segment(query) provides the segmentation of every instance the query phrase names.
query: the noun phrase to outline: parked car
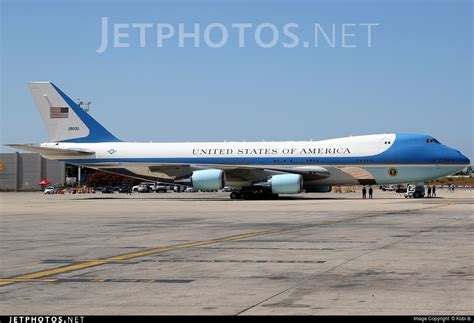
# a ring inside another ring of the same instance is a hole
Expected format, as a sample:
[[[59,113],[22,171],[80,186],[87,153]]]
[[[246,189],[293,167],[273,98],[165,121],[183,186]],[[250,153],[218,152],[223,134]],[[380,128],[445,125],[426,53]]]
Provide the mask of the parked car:
[[[142,193],[149,193],[151,190],[150,185],[146,183],[143,183],[139,185],[137,189],[137,192]]]
[[[153,183],[147,183],[147,184],[150,188],[151,191],[155,191],[156,192],[159,187],[161,190],[163,185],[156,182],[151,182]]]
[[[106,186],[102,188],[101,193],[107,194],[111,194],[115,192],[114,191],[112,186]]]
[[[192,187],[187,187],[184,192],[189,193],[193,193],[198,191],[198,190]]]
[[[57,189],[57,188],[53,186],[49,186],[45,188],[44,193],[45,194],[56,194],[58,190]]]
[[[119,186],[119,193],[129,193],[130,189],[130,185],[128,184],[123,184]]]
[[[160,193],[158,192],[162,192],[166,193],[168,190],[168,186],[166,185],[156,185],[155,188],[155,192]]]
[[[150,183],[144,182],[143,182],[138,185],[133,186],[132,188],[132,192],[138,192],[138,188],[143,185],[147,185]]]
[[[146,185],[148,185],[151,191],[155,191],[157,186],[157,183],[146,183]]]
[[[185,192],[183,191],[187,188],[185,186],[179,185],[175,185],[170,188],[175,192]]]

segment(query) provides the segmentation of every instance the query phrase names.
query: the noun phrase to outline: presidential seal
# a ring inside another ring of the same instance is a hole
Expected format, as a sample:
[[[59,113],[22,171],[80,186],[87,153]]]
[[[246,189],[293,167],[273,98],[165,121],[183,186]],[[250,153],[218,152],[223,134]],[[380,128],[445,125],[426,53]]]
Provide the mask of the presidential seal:
[[[398,170],[394,168],[390,168],[388,172],[390,176],[396,176],[398,174]]]

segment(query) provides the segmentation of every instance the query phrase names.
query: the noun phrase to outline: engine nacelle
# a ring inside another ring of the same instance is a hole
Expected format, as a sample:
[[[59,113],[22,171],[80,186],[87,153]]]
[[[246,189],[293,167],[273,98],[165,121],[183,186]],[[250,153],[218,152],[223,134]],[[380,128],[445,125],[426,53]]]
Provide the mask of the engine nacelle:
[[[215,169],[208,169],[202,170],[194,171],[191,177],[192,185],[195,188],[199,190],[219,190],[225,187],[225,173],[223,170]]]
[[[298,174],[282,174],[280,175],[276,175],[272,176],[271,181],[271,188],[273,194],[296,194],[301,192],[303,188],[303,177]]]

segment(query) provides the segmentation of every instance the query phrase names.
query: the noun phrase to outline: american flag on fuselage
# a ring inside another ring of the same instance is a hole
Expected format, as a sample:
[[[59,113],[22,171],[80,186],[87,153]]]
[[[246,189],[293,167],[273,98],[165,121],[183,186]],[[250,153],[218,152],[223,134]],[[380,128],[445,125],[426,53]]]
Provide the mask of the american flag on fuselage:
[[[68,114],[69,108],[67,107],[50,107],[50,118],[68,118]]]

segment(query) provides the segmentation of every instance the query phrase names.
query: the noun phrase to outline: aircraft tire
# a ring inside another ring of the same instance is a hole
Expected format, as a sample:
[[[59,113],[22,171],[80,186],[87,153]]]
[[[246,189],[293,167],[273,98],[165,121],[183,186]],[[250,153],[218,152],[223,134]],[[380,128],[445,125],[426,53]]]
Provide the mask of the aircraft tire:
[[[239,199],[241,197],[239,193],[237,192],[233,192],[230,194],[230,198],[233,199]]]

